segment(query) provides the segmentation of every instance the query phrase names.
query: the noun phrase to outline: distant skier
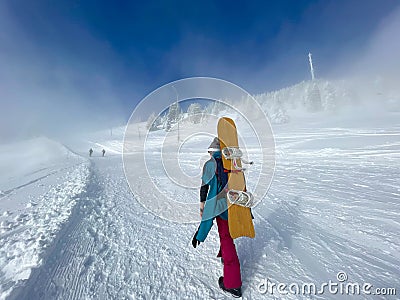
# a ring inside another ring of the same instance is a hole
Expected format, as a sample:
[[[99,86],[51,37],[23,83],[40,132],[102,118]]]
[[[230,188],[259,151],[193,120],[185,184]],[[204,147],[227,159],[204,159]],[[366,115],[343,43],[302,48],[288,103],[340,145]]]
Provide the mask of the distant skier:
[[[217,223],[220,241],[220,250],[218,254],[223,264],[223,272],[224,276],[219,278],[219,284],[220,288],[236,297],[241,297],[242,293],[241,288],[242,283],[241,280],[240,265],[234,242],[229,233],[227,203],[223,190],[227,182],[227,173],[223,172],[222,160],[219,139],[215,137],[208,149],[211,158],[204,164],[202,178],[202,185],[200,191],[200,215],[202,220],[198,229],[193,238],[192,243],[194,248],[205,240],[213,224],[214,217]]]
[[[89,151],[89,155],[91,158],[93,151],[93,149],[91,147]]]
[[[104,148],[102,151],[102,156],[104,157],[105,156],[105,152],[106,152]]]

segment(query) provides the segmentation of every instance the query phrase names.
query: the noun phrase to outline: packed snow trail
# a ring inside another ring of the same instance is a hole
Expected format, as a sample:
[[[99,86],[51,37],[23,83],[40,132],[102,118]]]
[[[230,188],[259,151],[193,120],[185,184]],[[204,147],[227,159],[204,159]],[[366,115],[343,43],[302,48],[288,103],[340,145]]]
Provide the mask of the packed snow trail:
[[[3,191],[0,195],[0,299],[5,299],[18,284],[30,277],[32,269],[41,265],[43,253],[50,247],[61,228],[69,218],[71,211],[79,200],[79,194],[85,189],[88,172],[88,165],[86,160],[81,157],[69,152],[60,144],[45,138],[36,138],[0,147],[0,169],[6,172],[1,172],[0,186]]]
[[[43,263],[40,268],[34,269],[29,279],[19,294],[17,291],[17,298],[27,299],[33,297],[36,299],[47,299],[61,297],[79,299],[82,297],[82,287],[88,284],[81,275],[76,273],[77,270],[84,272],[85,268],[90,266],[91,262],[90,258],[94,250],[94,244],[92,239],[88,239],[83,234],[87,228],[85,217],[92,211],[94,202],[90,200],[101,197],[101,187],[96,180],[95,176],[92,171],[88,177],[90,184],[86,190],[78,196],[80,200],[73,210],[67,224],[65,224],[50,248],[46,252]]]
[[[110,299],[130,298],[135,299],[163,298],[165,299],[215,297],[219,292],[216,283],[207,281],[209,273],[216,273],[216,249],[209,255],[200,258],[196,252],[189,244],[195,226],[172,224],[148,213],[134,198],[130,192],[124,176],[120,157],[110,157],[92,159],[90,178],[87,190],[80,196],[81,200],[74,209],[68,222],[60,232],[52,247],[45,252],[42,265],[34,271],[25,284],[13,293],[12,299],[81,299],[85,298]]]

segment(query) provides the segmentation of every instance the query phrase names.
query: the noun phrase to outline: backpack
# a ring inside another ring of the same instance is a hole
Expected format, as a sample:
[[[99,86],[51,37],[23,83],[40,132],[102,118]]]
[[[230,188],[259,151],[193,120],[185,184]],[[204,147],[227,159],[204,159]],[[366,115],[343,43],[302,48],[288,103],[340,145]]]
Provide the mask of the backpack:
[[[225,189],[226,188],[227,188],[228,179],[228,175],[229,171],[223,167],[222,157],[217,157],[216,159],[215,157],[216,165],[216,171],[215,171],[217,179],[217,184],[218,182],[217,189],[217,193],[219,193]]]

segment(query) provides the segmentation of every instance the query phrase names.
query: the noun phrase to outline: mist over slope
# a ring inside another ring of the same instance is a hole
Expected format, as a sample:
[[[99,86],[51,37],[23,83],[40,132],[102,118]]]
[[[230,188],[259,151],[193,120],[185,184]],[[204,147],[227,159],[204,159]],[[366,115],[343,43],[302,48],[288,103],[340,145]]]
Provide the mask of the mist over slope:
[[[312,113],[325,112],[326,116],[332,115],[336,117],[342,114],[349,115],[353,109],[355,118],[362,118],[363,112],[368,115],[371,109],[376,109],[387,112],[400,110],[400,90],[387,87],[384,80],[378,76],[375,80],[366,80],[360,81],[359,79],[343,80],[329,80],[319,79],[312,81],[304,81],[292,86],[276,91],[253,95],[263,108],[272,123],[283,123],[290,122],[290,117],[302,113]]]

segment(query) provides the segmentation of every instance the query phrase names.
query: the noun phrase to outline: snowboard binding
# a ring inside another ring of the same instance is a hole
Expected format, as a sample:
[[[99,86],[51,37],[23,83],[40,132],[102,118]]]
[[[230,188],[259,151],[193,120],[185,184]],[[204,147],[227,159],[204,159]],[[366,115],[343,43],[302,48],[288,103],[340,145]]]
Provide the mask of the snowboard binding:
[[[241,158],[243,155],[242,151],[238,148],[240,147],[225,147],[222,149],[222,153],[226,160],[227,159]]]
[[[227,191],[227,197],[230,203],[250,208],[253,207],[254,203],[254,199],[253,195],[249,192],[241,191],[232,189]]]
[[[239,166],[237,160],[240,159],[242,163],[252,165],[253,163],[253,161],[249,161],[245,160],[242,158],[243,154],[239,147],[224,147],[222,150],[222,154],[226,160],[232,160],[233,164],[235,170],[240,171],[245,171],[246,169],[242,167]]]

